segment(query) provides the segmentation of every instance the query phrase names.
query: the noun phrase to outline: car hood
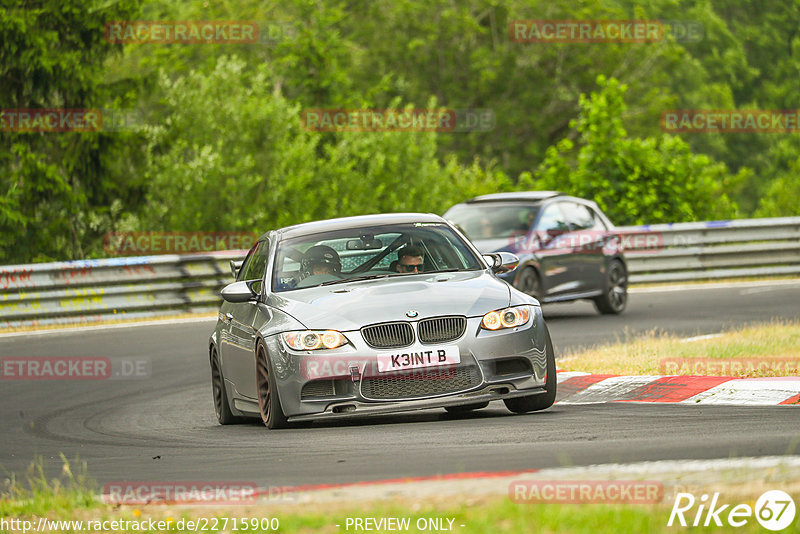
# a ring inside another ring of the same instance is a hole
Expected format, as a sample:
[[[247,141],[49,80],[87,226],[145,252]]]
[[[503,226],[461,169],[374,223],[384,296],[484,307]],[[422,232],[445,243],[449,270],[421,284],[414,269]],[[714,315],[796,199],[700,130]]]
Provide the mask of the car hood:
[[[332,285],[272,294],[268,303],[291,315],[310,329],[333,329],[342,331],[355,330],[365,325],[388,321],[407,320],[406,312],[413,310],[418,313],[417,318],[444,315],[480,316],[492,310],[503,308],[510,304],[510,287],[487,271],[466,272],[419,275],[408,275],[408,279],[397,277]]]

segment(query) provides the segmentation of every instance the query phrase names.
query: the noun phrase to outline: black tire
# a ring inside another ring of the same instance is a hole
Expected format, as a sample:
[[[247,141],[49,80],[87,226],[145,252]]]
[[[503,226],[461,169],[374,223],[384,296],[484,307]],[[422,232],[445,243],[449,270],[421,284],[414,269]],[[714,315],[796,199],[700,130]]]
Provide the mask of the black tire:
[[[517,281],[517,289],[539,300],[541,299],[541,282],[537,271],[532,267],[525,267],[521,273]]]
[[[613,260],[609,266],[604,283],[604,287],[602,295],[594,299],[594,304],[599,313],[606,314],[618,314],[623,312],[627,304],[627,273],[625,267],[621,261],[617,260]]]
[[[453,414],[461,414],[470,412],[476,410],[482,409],[488,406],[489,401],[459,406],[449,406],[445,407],[446,411]]]
[[[210,360],[211,364],[211,370],[212,392],[216,416],[220,425],[238,424],[245,422],[246,418],[234,415],[231,411],[223,376],[216,348],[212,348],[211,356]]]
[[[546,375],[545,392],[530,396],[505,399],[504,403],[511,412],[518,413],[525,413],[547,409],[552,406],[555,401],[557,390],[557,378],[554,351],[549,332],[545,324],[546,340]]]
[[[278,396],[274,378],[269,360],[267,356],[266,350],[262,343],[259,343],[256,350],[256,375],[258,402],[262,420],[266,427],[270,429],[276,429],[288,427],[287,419],[282,410]]]

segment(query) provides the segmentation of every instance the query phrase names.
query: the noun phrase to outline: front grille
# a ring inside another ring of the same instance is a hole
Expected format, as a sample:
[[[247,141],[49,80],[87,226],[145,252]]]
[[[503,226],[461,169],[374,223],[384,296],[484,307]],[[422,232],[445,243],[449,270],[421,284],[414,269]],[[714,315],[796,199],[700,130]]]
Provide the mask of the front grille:
[[[410,324],[406,322],[396,322],[392,323],[384,323],[365,327],[360,330],[365,341],[370,347],[382,349],[385,348],[396,348],[408,346],[412,344],[414,340],[413,330]]]
[[[418,333],[420,341],[424,343],[442,343],[452,341],[461,337],[466,329],[466,318],[462,316],[450,316],[448,317],[438,317],[421,320],[418,325]]]
[[[477,367],[473,366],[466,367],[443,367],[439,369],[412,370],[401,373],[394,373],[390,376],[367,378],[361,381],[361,392],[364,398],[378,400],[402,399],[417,398],[447,394],[467,390],[477,386],[481,383],[481,376]]]

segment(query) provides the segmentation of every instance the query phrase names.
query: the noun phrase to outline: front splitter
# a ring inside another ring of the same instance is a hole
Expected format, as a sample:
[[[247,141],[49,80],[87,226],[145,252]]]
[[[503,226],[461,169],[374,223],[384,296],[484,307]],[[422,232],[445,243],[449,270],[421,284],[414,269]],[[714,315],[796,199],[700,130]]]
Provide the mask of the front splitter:
[[[545,387],[541,387],[523,390],[516,390],[512,384],[493,384],[478,390],[445,396],[413,400],[377,402],[347,401],[338,402],[328,406],[324,412],[312,414],[288,417],[288,421],[293,422],[366,416],[371,415],[382,415],[461,405],[529,396],[546,393]]]

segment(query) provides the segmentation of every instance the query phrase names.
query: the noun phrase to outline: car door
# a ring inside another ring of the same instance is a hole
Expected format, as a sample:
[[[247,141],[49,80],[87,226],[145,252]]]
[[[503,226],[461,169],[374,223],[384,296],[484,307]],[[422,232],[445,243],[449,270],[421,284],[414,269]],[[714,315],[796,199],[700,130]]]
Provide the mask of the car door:
[[[573,256],[570,262],[573,266],[572,273],[574,277],[575,291],[582,292],[597,290],[602,288],[604,267],[604,246],[607,236],[604,227],[590,208],[580,203],[566,201],[561,203],[561,208],[570,227],[571,233],[570,239],[573,251]]]
[[[587,206],[593,217],[593,224],[592,231],[598,236],[602,236],[598,243],[600,250],[597,251],[596,264],[595,262],[596,269],[590,273],[591,280],[594,288],[603,291],[605,287],[606,273],[608,257],[611,252],[620,248],[618,236],[613,229],[609,227],[603,217],[593,208]]]
[[[223,337],[220,349],[222,360],[223,376],[234,384],[238,393],[249,398],[256,399],[255,364],[254,356],[255,352],[256,331],[254,324],[257,314],[258,300],[255,298],[247,302],[237,303],[227,303],[223,310],[227,333]],[[266,266],[269,255],[269,242],[263,239],[254,246],[241,268],[237,281],[261,281],[255,287],[263,293]]]
[[[543,294],[550,297],[573,291],[575,275],[571,257],[573,250],[569,234],[570,228],[560,206],[563,202],[555,202],[545,206],[540,215],[535,226],[535,233],[539,242],[539,249],[536,255],[541,269]]]
[[[233,312],[236,308],[235,303],[231,303],[223,300],[220,307],[218,316],[220,320],[219,329],[219,353],[220,363],[223,368],[223,373],[226,379],[231,379],[225,372],[227,366],[222,363],[227,361],[228,354],[231,352],[234,341],[231,330],[231,322],[233,318]],[[258,243],[255,243],[252,247],[239,267],[235,277],[235,281],[241,281],[244,273],[254,256]]]

